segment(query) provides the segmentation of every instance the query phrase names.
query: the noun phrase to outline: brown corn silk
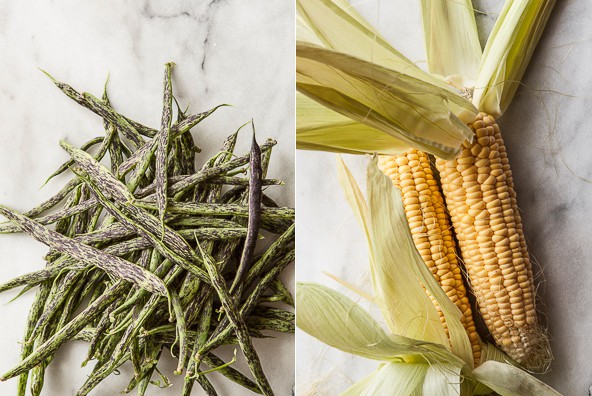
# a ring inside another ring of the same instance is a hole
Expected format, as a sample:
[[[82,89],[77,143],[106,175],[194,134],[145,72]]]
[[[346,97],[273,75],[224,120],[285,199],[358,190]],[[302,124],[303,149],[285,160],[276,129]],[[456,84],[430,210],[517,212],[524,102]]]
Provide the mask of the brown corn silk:
[[[545,369],[550,361],[550,350],[545,333],[538,324],[535,303],[535,293],[532,270],[516,199],[511,171],[504,143],[495,119],[481,112],[470,126],[476,135],[473,143],[466,141],[459,156],[449,161],[438,159],[436,163],[447,204],[469,278],[481,314],[496,343],[511,357],[521,364],[533,370]]]
[[[456,249],[452,234],[450,222],[444,206],[444,201],[431,167],[428,155],[421,151],[412,149],[401,155],[395,156],[379,156],[378,165],[382,172],[392,180],[395,186],[401,190],[405,210],[415,245],[426,264],[448,297],[462,312],[461,321],[466,330],[470,340],[473,353],[475,366],[479,365],[481,354],[481,343],[474,323],[471,306],[469,301],[456,254]],[[426,289],[426,292],[437,309],[442,323],[448,336],[448,328],[443,314],[436,299]]]

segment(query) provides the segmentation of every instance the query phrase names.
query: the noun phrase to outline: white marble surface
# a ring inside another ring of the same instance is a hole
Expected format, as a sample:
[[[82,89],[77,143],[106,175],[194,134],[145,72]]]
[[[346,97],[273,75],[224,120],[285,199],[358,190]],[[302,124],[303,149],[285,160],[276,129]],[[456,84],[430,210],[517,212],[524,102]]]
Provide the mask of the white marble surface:
[[[294,6],[293,1],[239,0],[215,1],[102,1],[40,0],[33,5],[6,0],[0,0],[0,192],[0,202],[20,211],[25,211],[55,193],[66,179],[62,178],[39,190],[45,178],[68,157],[56,143],[63,138],[78,145],[102,133],[101,119],[69,100],[36,68],[42,68],[78,89],[100,95],[106,76],[110,73],[109,91],[114,107],[132,118],[151,126],[158,126],[160,121],[163,64],[168,61],[176,62],[173,80],[178,98],[195,112],[207,109],[221,103],[230,103],[236,107],[222,109],[193,131],[197,144],[204,148],[202,161],[217,150],[223,139],[246,121],[254,119],[260,141],[269,136],[278,140],[269,175],[286,181],[286,187],[275,189],[274,197],[283,205],[294,205]],[[33,293],[28,293],[15,302],[7,304],[18,293],[11,291],[0,296],[0,371],[5,372],[18,362],[21,338]],[[92,367],[78,368],[87,348],[83,342],[71,342],[61,349],[56,360],[49,366],[45,381],[44,395],[74,395]],[[294,380],[294,336],[287,335],[256,342],[264,367],[278,395],[290,395]],[[0,282],[40,268],[46,247],[26,236],[0,236]],[[116,394],[124,388],[130,375],[131,367],[124,367],[122,375],[112,376],[93,392],[98,395]],[[148,395],[179,395],[182,377],[173,377],[174,362],[171,357],[163,367],[175,384],[167,390],[148,390]],[[251,394],[213,374],[213,379],[221,395]],[[0,382],[0,395],[15,394],[17,381]],[[240,142],[239,152],[246,152],[250,142],[247,133]],[[293,266],[286,271],[285,279],[289,285],[293,282]],[[232,347],[224,350],[224,358],[232,358]],[[193,394],[203,394],[196,385]]]
[[[592,266],[592,245],[589,241],[592,230],[592,139],[587,116],[591,103],[592,80],[588,66],[592,56],[592,28],[589,22],[592,17],[592,3],[584,0],[558,1],[553,14],[517,95],[509,110],[500,120],[514,174],[519,204],[531,253],[539,264],[540,295],[545,301],[540,306],[548,320],[555,360],[550,372],[540,377],[566,396],[585,396],[592,382],[592,366],[589,362],[592,351],[590,332],[592,328]],[[355,298],[357,297],[324,275],[321,271],[327,271],[368,290],[368,265],[363,235],[341,193],[336,176],[335,160],[332,154],[297,151],[298,255],[297,279],[324,283]],[[334,351],[299,331],[297,335],[297,395],[332,395],[373,370],[377,363]],[[355,5],[402,52],[421,65],[425,65],[418,3],[404,0],[355,1]],[[478,15],[479,23],[485,25],[481,32],[488,32],[502,1],[479,0],[474,2],[475,7],[486,13]],[[346,162],[363,183],[366,161],[362,157],[346,156]],[[327,386],[325,381],[331,381],[335,386]]]

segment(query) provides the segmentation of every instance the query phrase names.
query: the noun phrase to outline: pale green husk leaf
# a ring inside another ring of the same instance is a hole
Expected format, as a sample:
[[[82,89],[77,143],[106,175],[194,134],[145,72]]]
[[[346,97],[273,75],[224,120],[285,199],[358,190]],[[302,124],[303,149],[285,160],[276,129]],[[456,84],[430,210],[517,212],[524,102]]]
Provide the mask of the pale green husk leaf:
[[[360,396],[368,384],[373,380],[377,373],[376,370],[369,375],[359,380],[340,394],[340,396]]]
[[[315,283],[297,282],[297,303],[298,307],[297,324],[299,328],[326,344],[346,352],[374,360],[391,362],[424,363],[449,363],[463,366],[463,362],[440,345],[393,334],[387,335],[377,322],[363,309],[350,299],[335,291],[325,286]]]
[[[490,360],[483,363],[478,368],[474,369],[472,373],[475,379],[484,384],[502,396],[560,396],[560,394],[551,387],[519,368],[512,365]]]
[[[412,272],[407,270],[405,262],[410,255],[408,241],[405,234],[400,235],[390,226],[398,224],[398,219],[390,216],[390,201],[385,196],[381,206],[376,189],[381,187],[372,177],[368,176],[368,206],[366,203],[356,181],[341,158],[338,162],[338,177],[345,195],[357,219],[364,230],[368,243],[370,267],[376,303],[381,310],[387,324],[392,332],[413,338],[434,342],[444,345],[448,343],[446,335],[439,319],[438,313]]]
[[[451,364],[436,364],[429,366],[424,379],[422,393],[423,395],[438,396],[457,396],[463,394],[461,391],[462,384],[461,377],[461,372],[462,368]]]
[[[297,148],[301,149],[356,154],[362,154],[375,151],[382,154],[397,155],[402,153],[409,149],[408,145],[392,136],[379,130],[355,121],[328,108],[298,92],[296,98],[297,105],[296,109],[298,122],[297,129]]]
[[[372,380],[368,383],[360,394],[360,396],[390,395],[396,390],[396,395],[412,395],[418,393],[415,391],[420,390],[429,366],[425,364],[388,363],[383,365],[377,369],[376,374]]]
[[[392,70],[400,71],[407,75],[447,90],[453,90],[443,79],[429,74],[422,70],[388,43],[379,32],[375,29],[345,0],[297,0],[297,10],[299,15],[309,29],[297,29],[297,40],[303,42],[321,42],[322,46]],[[310,38],[311,30],[316,36],[315,40]]]
[[[320,46],[324,46],[323,42],[321,41],[311,27],[306,21],[300,14],[296,14],[296,36],[299,40],[311,43]]]
[[[505,111],[512,100],[543,31],[556,0],[507,0],[495,24],[485,47],[473,98],[473,102],[480,110],[497,117]]]
[[[415,290],[423,294],[424,300],[413,300],[410,309],[415,309],[416,315],[418,311],[417,302],[421,301],[421,305],[429,304],[436,314],[436,321],[429,324],[435,328],[442,328],[437,312],[421,285],[426,288],[437,301],[447,323],[450,340],[445,340],[439,343],[446,345],[449,341],[452,352],[459,357],[472,368],[474,363],[472,350],[468,336],[461,322],[462,313],[448,298],[429,270],[415,246],[406,217],[400,192],[394,186],[391,180],[379,170],[375,159],[369,162],[367,179],[368,199],[375,242],[379,240],[384,242],[385,250],[376,245],[374,255],[378,251],[387,252],[389,246],[391,256],[383,264],[391,267],[389,271],[392,278],[396,280],[392,287],[402,289],[399,291],[401,299],[405,299],[408,291],[404,289],[407,285],[399,278],[406,277],[410,281],[414,280],[417,286]],[[393,321],[399,320],[397,316],[393,315]],[[387,300],[391,294],[384,294]],[[395,292],[389,288],[388,293]]]
[[[452,91],[438,87],[427,82],[410,76],[399,70],[391,70],[351,56],[304,42],[297,42],[297,89],[308,97],[333,110],[357,122],[379,130],[392,136],[408,145],[444,158],[453,158],[459,150],[461,143],[468,139],[472,139],[472,133],[466,124],[474,119],[477,112],[470,102]],[[358,150],[355,145],[350,149]]]
[[[465,330],[460,321],[461,313],[445,294],[435,280],[416,249],[405,216],[401,197],[388,178],[381,173],[374,160],[369,164],[367,181],[368,199],[367,205],[354,178],[343,161],[338,159],[338,177],[346,197],[366,235],[370,253],[370,266],[376,303],[381,309],[388,325],[393,333],[449,346],[454,354],[473,367],[471,346]],[[425,286],[438,301],[449,324],[450,344],[442,326],[436,309],[421,285]]]
[[[440,0],[421,0],[422,18],[424,35],[428,64],[430,72],[446,77],[453,76],[458,76],[463,87],[473,87],[477,77],[482,55],[474,13],[471,0],[444,1]]]

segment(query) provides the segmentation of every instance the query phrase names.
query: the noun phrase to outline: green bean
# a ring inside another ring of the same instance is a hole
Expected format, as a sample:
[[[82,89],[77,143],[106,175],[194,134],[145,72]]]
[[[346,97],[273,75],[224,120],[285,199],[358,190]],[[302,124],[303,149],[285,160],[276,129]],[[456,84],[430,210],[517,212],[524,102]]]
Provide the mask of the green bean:
[[[208,396],[217,396],[217,393],[215,389],[211,383],[205,376],[206,375],[198,375],[196,379],[196,380]],[[183,395],[184,396],[188,395],[188,392],[187,395],[184,389],[182,396]]]
[[[224,216],[229,215],[243,217],[248,217],[249,213],[249,207],[245,205],[233,204],[216,204],[192,202],[170,202],[168,206],[169,212],[174,214],[197,215]],[[265,207],[261,208],[261,219],[271,219],[275,218],[284,219],[293,219],[295,215],[294,209],[286,207],[276,208],[268,208]],[[151,210],[158,208],[152,200],[143,199],[133,202],[136,206]]]
[[[178,367],[174,373],[179,376],[182,373],[186,358],[187,354],[187,330],[185,320],[185,318],[177,292],[173,290],[170,291],[171,296],[171,300],[176,321],[176,326],[177,338],[179,345]]]
[[[124,362],[130,358],[129,353],[128,353],[123,356],[114,365],[113,370],[109,371],[105,371],[103,366],[97,364],[90,375],[87,379],[83,385],[76,394],[76,396],[86,396],[93,389],[114,370],[121,366]]]
[[[263,318],[255,316],[250,316],[246,321],[246,323],[250,329],[259,330],[272,330],[277,332],[290,333],[294,333],[295,329],[294,323],[292,322],[276,318]]]
[[[213,369],[218,368],[216,371],[223,375],[232,381],[248,389],[257,394],[261,394],[261,390],[259,388],[254,382],[244,375],[237,370],[229,366],[219,368],[224,365],[224,361],[212,353],[209,353],[203,357],[203,361],[209,366]]]
[[[116,126],[118,130],[122,132],[126,139],[132,142],[137,149],[146,143],[138,132],[126,119],[116,112],[109,106],[89,93],[84,92],[82,95],[85,101],[89,106],[88,108],[95,113]]]
[[[100,319],[90,340],[86,340],[90,343],[88,350],[86,358],[81,366],[85,366],[88,361],[94,358],[97,347],[105,332],[110,324],[109,318],[111,313],[116,307],[114,304],[110,304],[105,310],[103,315]]]
[[[190,392],[195,379],[194,375],[199,369],[199,363],[201,359],[197,352],[206,342],[211,322],[213,307],[213,297],[212,293],[207,293],[206,300],[202,310],[201,315],[197,324],[197,330],[194,337],[194,345],[188,365],[185,378],[184,379],[184,384],[183,393]]]
[[[54,207],[62,201],[75,187],[81,183],[81,181],[77,179],[73,179],[68,182],[60,191],[50,198],[34,208],[25,213],[26,216],[31,218],[38,217],[42,213]]]
[[[104,146],[105,148],[108,146],[107,137],[95,137],[82,145],[80,148],[81,150],[86,151],[97,144],[102,143],[99,149],[99,153],[102,153]],[[64,163],[54,172],[47,178],[43,185],[47,184],[50,180],[66,171],[74,162],[70,160]]]
[[[88,200],[81,203],[71,207],[67,207],[52,214],[35,219],[36,222],[42,225],[48,225],[56,222],[62,220],[68,220],[72,216],[92,208],[96,205],[96,201],[92,200]],[[21,232],[22,230],[18,225],[14,224],[5,224],[0,225],[0,233],[10,233]],[[62,228],[65,226],[60,226],[62,227],[58,227],[58,233],[60,228]]]
[[[240,186],[241,191],[243,191],[245,187],[249,185],[249,179],[240,177],[224,176],[218,176],[207,179],[204,183],[218,185],[231,185]],[[154,194],[156,187],[155,183],[152,183],[145,187],[136,190],[135,195],[136,197],[141,198]],[[273,179],[261,179],[261,186],[271,186],[275,185],[282,186],[285,184],[281,180]],[[183,181],[190,176],[186,174],[183,174],[175,176],[169,176],[167,182],[170,184],[174,184]]]
[[[170,147],[170,140],[172,113],[172,97],[171,70],[174,65],[173,63],[167,63],[165,66],[163,105],[163,109],[161,123],[161,129],[154,139],[156,146],[156,177],[155,181],[156,187],[156,198],[158,206],[158,210],[161,222],[164,229],[164,219],[167,202],[167,155]]]
[[[175,226],[194,226],[222,228],[244,228],[242,225],[234,221],[229,220],[215,217],[208,217],[182,216],[178,216],[170,220],[169,224],[174,227]]]
[[[269,287],[275,292],[274,297],[279,301],[283,302],[288,305],[294,307],[294,300],[292,295],[280,279],[275,279]]]
[[[124,281],[120,280],[112,286],[100,297],[86,308],[77,316],[62,328],[36,350],[15,367],[4,374],[0,379],[2,381],[21,374],[40,363],[55,352],[61,345],[73,337],[90,322],[96,317],[102,313],[106,306],[113,302],[128,286]]]
[[[156,140],[152,140],[141,147],[119,167],[118,173],[120,176],[125,174],[135,167],[136,167],[148,158],[149,158],[156,148]],[[219,105],[205,112],[193,115],[182,122],[171,128],[171,133],[174,139],[175,138],[188,131],[209,116],[219,108],[228,105]]]
[[[293,312],[262,305],[258,305],[251,313],[252,315],[263,318],[278,319],[285,321],[289,321],[291,322],[295,320],[295,315]]]
[[[236,329],[236,335],[246,360],[258,386],[264,395],[273,395],[273,392],[266,378],[255,350],[253,346],[246,326],[242,317],[237,311],[234,300],[229,294],[227,287],[223,278],[218,271],[212,258],[207,256],[198,244],[204,263],[212,281],[212,285],[215,289],[220,299],[226,314],[230,321]]]
[[[152,347],[150,356],[146,356],[144,361],[140,368],[140,372],[135,374],[126,388],[122,393],[128,393],[132,391],[135,387],[139,385],[138,394],[140,395],[145,393],[147,386],[150,382],[150,378],[155,369],[157,363],[160,357],[162,351],[162,347]]]
[[[131,263],[92,247],[80,243],[70,238],[65,237],[53,231],[47,229],[38,223],[8,209],[4,207],[0,206],[0,214],[17,223],[28,233],[41,242],[60,252],[65,253],[79,260],[84,261],[103,269],[111,275],[131,282],[151,292],[166,295],[166,289],[162,281],[151,273]]]
[[[30,310],[25,331],[25,333],[21,347],[21,360],[23,360],[29,356],[33,351],[34,344],[29,341],[34,327],[42,313],[45,302],[50,292],[50,283],[43,283],[40,287],[35,296],[33,304]],[[25,396],[29,372],[27,371],[20,374],[17,390],[17,396]]]
[[[117,127],[106,119],[104,119],[104,128],[108,136],[112,136],[112,138],[108,148],[110,158],[111,172],[116,175],[119,166],[123,161],[123,156],[122,143],[117,132]],[[107,106],[112,107],[107,93],[107,89],[108,77],[104,87],[102,99]]]
[[[248,230],[238,268],[229,291],[232,294],[243,279],[245,273],[251,264],[259,233],[261,218],[261,181],[262,177],[261,158],[261,151],[259,145],[257,144],[254,131],[253,132],[252,143],[250,157],[250,169],[251,173],[250,177],[248,205]],[[242,291],[242,286],[240,289],[239,296]]]

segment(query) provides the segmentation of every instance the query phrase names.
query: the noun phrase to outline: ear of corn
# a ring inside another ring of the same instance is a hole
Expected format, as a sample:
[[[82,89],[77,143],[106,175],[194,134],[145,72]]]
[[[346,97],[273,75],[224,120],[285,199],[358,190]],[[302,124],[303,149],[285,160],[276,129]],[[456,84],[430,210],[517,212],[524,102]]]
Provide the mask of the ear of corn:
[[[406,215],[415,245],[426,264],[448,297],[459,309],[462,313],[461,321],[468,334],[473,352],[475,364],[479,364],[481,353],[481,344],[474,322],[470,303],[468,299],[456,253],[456,248],[451,229],[451,225],[445,210],[444,201],[431,167],[428,155],[416,149],[412,149],[402,155],[396,156],[379,156],[378,161],[378,166],[392,181],[394,185],[400,189],[402,196]],[[436,299],[428,292],[430,298],[438,310],[442,324],[447,332],[447,326],[445,318]]]
[[[517,205],[512,176],[505,148],[498,125],[493,117],[481,113],[471,126],[476,138],[474,143],[466,142],[459,157],[451,161],[437,160],[437,167],[440,173],[443,190],[468,274],[481,313],[489,330],[498,345],[516,361],[532,369],[545,368],[550,360],[550,351],[547,339],[537,320],[532,269],[523,233],[521,220]]]
[[[508,161],[498,128],[493,117],[480,115],[475,122],[474,113],[451,87],[442,87],[443,79],[422,71],[396,51],[344,0],[297,0],[298,9],[302,16],[302,23],[311,25],[308,30],[309,42],[301,35],[297,44],[297,89],[315,102],[351,119],[357,131],[339,139],[327,135],[343,134],[345,124],[329,123],[309,134],[296,134],[299,147],[351,153],[374,152],[386,154],[384,138],[375,148],[367,138],[369,129],[376,129],[400,141],[387,154],[392,154],[404,145],[441,157],[438,166],[447,203],[481,312],[496,342],[518,362],[532,369],[544,368],[550,359],[547,339],[537,323],[532,272],[522,230]],[[422,0],[430,72],[445,75],[451,84],[460,83],[462,92],[468,96],[473,92],[472,102],[480,110],[497,117],[505,110],[514,95],[556,0],[507,0],[487,42],[476,78],[474,72],[477,53],[475,29],[469,1],[442,2]],[[465,61],[443,55],[440,49],[459,48]],[[471,124],[472,131],[468,136],[458,121]],[[456,37],[464,37],[464,42],[452,42]],[[458,158],[451,160],[459,151],[463,151]],[[358,124],[371,128],[363,131]],[[451,78],[450,74],[459,74],[458,78]]]

